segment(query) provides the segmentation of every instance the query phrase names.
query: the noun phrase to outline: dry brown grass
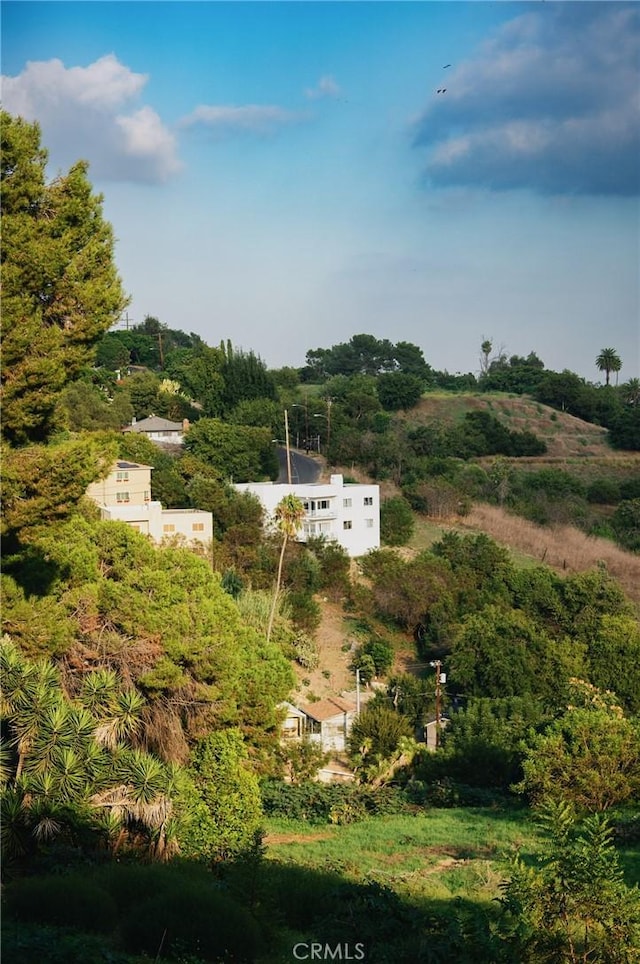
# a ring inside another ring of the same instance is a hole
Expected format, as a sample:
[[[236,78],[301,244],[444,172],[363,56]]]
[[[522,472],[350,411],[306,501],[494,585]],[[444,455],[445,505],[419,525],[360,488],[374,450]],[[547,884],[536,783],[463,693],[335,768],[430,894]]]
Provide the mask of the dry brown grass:
[[[571,573],[585,571],[604,563],[609,573],[616,578],[629,598],[640,604],[640,558],[613,545],[607,540],[588,535],[570,526],[543,527],[513,515],[498,507],[482,504],[476,504],[461,524],[466,528],[484,532],[496,541],[560,571]]]
[[[449,425],[462,420],[465,414],[476,411],[487,411],[513,431],[529,430],[546,442],[550,459],[616,458],[617,454],[607,446],[607,430],[566,413],[558,412],[527,397],[498,393],[459,394],[429,393],[423,397],[415,408],[406,413],[400,413],[397,419],[416,425],[433,422]]]

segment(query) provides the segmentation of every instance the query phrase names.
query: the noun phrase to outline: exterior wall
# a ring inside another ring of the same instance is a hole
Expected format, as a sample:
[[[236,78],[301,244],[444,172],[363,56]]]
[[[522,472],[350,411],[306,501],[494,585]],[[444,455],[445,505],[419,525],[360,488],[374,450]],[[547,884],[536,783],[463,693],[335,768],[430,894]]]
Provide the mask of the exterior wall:
[[[160,431],[141,431],[137,434],[144,434],[151,440],[158,443],[162,443],[183,444],[184,436],[181,429],[177,431],[169,430],[162,430]]]
[[[265,509],[268,524],[271,524],[276,507],[285,495],[293,494],[305,503],[306,517],[297,539],[303,542],[311,537],[318,536],[339,542],[351,557],[360,556],[380,547],[380,498],[379,485],[345,484],[342,475],[332,475],[329,483],[298,484],[250,483],[235,484],[238,491],[247,491],[257,496]]]
[[[158,533],[162,531],[162,504],[158,501],[151,501],[143,504],[115,505],[100,505],[102,519],[125,522],[132,527],[158,541]]]
[[[149,502],[151,497],[151,466],[120,461],[106,479],[92,483],[88,488],[86,494],[101,506],[111,506],[142,505]]]
[[[212,513],[201,510],[164,509],[162,513],[160,538],[171,537],[177,535],[182,535],[190,542],[200,542],[207,545],[213,538],[213,530]]]
[[[159,444],[183,444],[185,432],[189,429],[189,422],[186,418],[181,422],[176,422],[153,416],[138,421],[134,420],[131,425],[127,426],[122,430],[126,433],[143,434],[152,441]]]
[[[158,542],[165,538],[180,535],[189,543],[209,544],[213,537],[212,513],[200,510],[163,509],[161,503],[150,499],[151,467],[120,461],[112,470],[109,476],[103,481],[94,483],[87,488],[87,495],[98,504],[103,519],[122,521]]]
[[[319,722],[309,718],[307,732],[310,741],[320,745],[323,751],[336,751],[341,752],[345,750],[347,738],[354,718],[354,713],[340,713],[335,716]]]

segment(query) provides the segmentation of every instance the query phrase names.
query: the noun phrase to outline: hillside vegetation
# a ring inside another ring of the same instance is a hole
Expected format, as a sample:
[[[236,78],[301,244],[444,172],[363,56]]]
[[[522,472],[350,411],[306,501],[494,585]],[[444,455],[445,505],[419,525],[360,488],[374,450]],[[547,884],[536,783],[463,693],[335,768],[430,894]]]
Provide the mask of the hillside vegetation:
[[[517,431],[531,431],[547,444],[547,454],[543,457],[530,458],[531,462],[544,462],[598,458],[627,461],[629,456],[613,450],[607,443],[607,430],[568,413],[559,411],[525,396],[510,395],[505,393],[443,393],[427,392],[412,410],[397,417],[412,424],[427,424],[454,425],[460,423],[468,412],[483,411],[493,415],[510,428]]]
[[[327,957],[379,964],[448,962],[636,964],[640,956],[640,905],[635,854],[640,836],[640,633],[632,586],[640,557],[640,393],[632,383],[610,386],[609,375],[623,365],[612,348],[597,356],[608,383],[594,386],[571,372],[550,373],[536,355],[491,358],[491,342],[483,341],[480,377],[433,371],[419,346],[356,334],[347,344],[309,350],[305,367],[270,370],[260,358],[223,341],[215,348],[150,316],[130,330],[112,330],[126,302],[113,259],[113,237],[81,162],[48,184],[39,126],[3,113],[2,610],[1,784],[3,951],[23,964],[137,964],[154,959],[185,964],[292,964],[296,945],[330,947]],[[275,530],[265,530],[261,504],[230,483],[278,477],[276,445],[288,429],[298,443],[321,451],[327,468],[380,483],[382,547],[353,561],[338,542],[295,539],[305,505],[291,494],[277,505]],[[158,544],[125,522],[108,521],[84,494],[124,459],[154,467],[148,501],[211,512],[214,537],[204,546],[168,537]],[[323,785],[319,723],[310,712],[302,738],[282,734],[286,700],[301,703],[350,687],[357,674],[364,699],[344,736],[343,784]],[[167,450],[123,427],[152,413],[187,425],[182,446]],[[299,837],[311,823],[317,840],[277,841],[266,829]]]

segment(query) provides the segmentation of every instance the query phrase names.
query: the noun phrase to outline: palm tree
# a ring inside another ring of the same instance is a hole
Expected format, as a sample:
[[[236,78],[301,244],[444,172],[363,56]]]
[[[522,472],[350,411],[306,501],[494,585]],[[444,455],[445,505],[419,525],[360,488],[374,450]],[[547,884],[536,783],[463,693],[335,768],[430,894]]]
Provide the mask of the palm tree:
[[[636,378],[630,378],[621,388],[624,393],[624,399],[627,404],[634,406],[640,402],[640,379]]]
[[[289,538],[295,538],[305,516],[305,510],[302,501],[292,493],[282,499],[276,508],[274,516],[278,529],[282,536],[282,542],[277,573],[277,578],[267,631],[267,641],[270,640],[271,633],[279,596],[283,564],[286,547]]]
[[[600,371],[605,371],[606,375],[606,385],[608,386],[610,382],[610,372],[619,372],[622,366],[621,360],[614,348],[606,348],[601,350],[596,359],[595,363]]]

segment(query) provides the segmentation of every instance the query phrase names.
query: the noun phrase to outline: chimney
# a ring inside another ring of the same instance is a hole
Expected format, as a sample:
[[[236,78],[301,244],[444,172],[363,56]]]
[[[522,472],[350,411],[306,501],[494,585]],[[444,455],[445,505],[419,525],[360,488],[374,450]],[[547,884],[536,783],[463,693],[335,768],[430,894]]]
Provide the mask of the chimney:
[[[134,415],[132,418],[131,425],[135,425],[136,423],[136,418]]]
[[[189,430],[190,424],[189,420],[186,418],[184,418],[182,427],[183,433],[185,433]]]

